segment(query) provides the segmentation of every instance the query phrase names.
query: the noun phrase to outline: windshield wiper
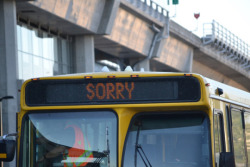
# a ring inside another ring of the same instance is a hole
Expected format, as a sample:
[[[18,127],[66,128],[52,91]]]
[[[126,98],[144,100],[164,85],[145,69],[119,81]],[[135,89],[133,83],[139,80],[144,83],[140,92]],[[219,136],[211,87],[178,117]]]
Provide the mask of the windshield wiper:
[[[137,148],[137,152],[138,152],[146,167],[148,167],[149,164],[149,167],[153,167],[152,166],[146,155],[141,146],[141,145],[138,144],[136,147]],[[144,155],[145,159],[143,157]],[[146,162],[145,160],[146,158]],[[148,162],[148,166],[147,164]]]
[[[135,162],[135,167],[137,167],[137,154],[138,152],[143,162],[146,167],[152,167],[152,166],[145,153],[143,150],[142,146],[139,144],[138,143],[139,139],[140,129],[142,125],[141,122],[135,122],[135,125],[138,126],[136,138],[135,149],[135,155],[134,159],[135,157],[134,164]]]

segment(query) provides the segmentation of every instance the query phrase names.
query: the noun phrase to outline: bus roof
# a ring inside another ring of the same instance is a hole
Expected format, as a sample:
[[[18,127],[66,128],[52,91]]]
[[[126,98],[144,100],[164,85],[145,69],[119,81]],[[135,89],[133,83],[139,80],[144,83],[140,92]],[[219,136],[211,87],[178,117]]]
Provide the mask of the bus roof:
[[[209,83],[209,92],[210,96],[216,97],[214,96],[216,96],[220,97],[240,103],[247,105],[248,105],[248,108],[250,108],[250,93],[234,87],[224,84],[214,80],[208,78],[204,78],[206,83]],[[218,95],[218,88],[224,91],[222,95]]]

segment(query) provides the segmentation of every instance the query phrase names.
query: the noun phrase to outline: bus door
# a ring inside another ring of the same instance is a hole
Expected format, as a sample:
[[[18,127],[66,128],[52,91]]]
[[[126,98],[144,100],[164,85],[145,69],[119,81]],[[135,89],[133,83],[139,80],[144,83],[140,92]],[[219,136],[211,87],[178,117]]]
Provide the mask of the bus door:
[[[223,152],[225,152],[225,142],[224,133],[224,129],[223,114],[221,110],[215,109],[214,110],[214,120],[213,124],[214,130],[214,147],[216,167],[218,167],[220,166],[219,162],[220,158],[220,154]]]
[[[231,132],[231,139],[232,137],[231,143],[232,141],[231,147],[233,148],[231,148],[234,153],[235,165],[237,167],[247,167],[248,160],[247,155],[246,143],[245,126],[244,113],[242,109],[232,106],[231,105],[228,120],[230,123],[231,121],[231,127],[229,127],[229,131]]]

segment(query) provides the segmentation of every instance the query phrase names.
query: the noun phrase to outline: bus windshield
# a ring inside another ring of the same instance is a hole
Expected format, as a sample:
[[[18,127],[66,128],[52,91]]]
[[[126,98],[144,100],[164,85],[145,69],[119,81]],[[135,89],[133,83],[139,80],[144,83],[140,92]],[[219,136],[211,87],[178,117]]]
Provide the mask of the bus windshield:
[[[60,112],[45,111],[37,113],[30,113],[25,117],[21,147],[22,152],[21,155],[21,163],[23,167],[49,167],[82,166],[98,166],[102,167],[117,166],[117,117],[113,112],[107,111],[84,111]]]
[[[158,167],[210,167],[211,165],[210,149],[209,130],[208,118],[203,115],[205,114],[161,114],[147,114],[135,116],[134,120],[131,125],[126,139],[125,152],[123,162],[123,167],[145,167],[147,166]]]

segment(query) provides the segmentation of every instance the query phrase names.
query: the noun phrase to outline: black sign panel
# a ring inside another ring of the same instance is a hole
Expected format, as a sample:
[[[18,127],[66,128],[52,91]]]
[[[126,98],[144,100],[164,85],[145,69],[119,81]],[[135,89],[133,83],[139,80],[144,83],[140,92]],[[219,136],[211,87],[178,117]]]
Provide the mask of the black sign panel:
[[[129,78],[97,79],[91,79],[59,80],[39,80],[28,83],[25,91],[26,93],[25,98],[27,106],[54,105],[65,105],[98,104],[134,103],[153,103],[157,102],[161,103],[170,102],[182,102],[199,101],[200,97],[200,85],[198,80],[193,77],[168,77],[162,78],[156,77],[154,78]]]

